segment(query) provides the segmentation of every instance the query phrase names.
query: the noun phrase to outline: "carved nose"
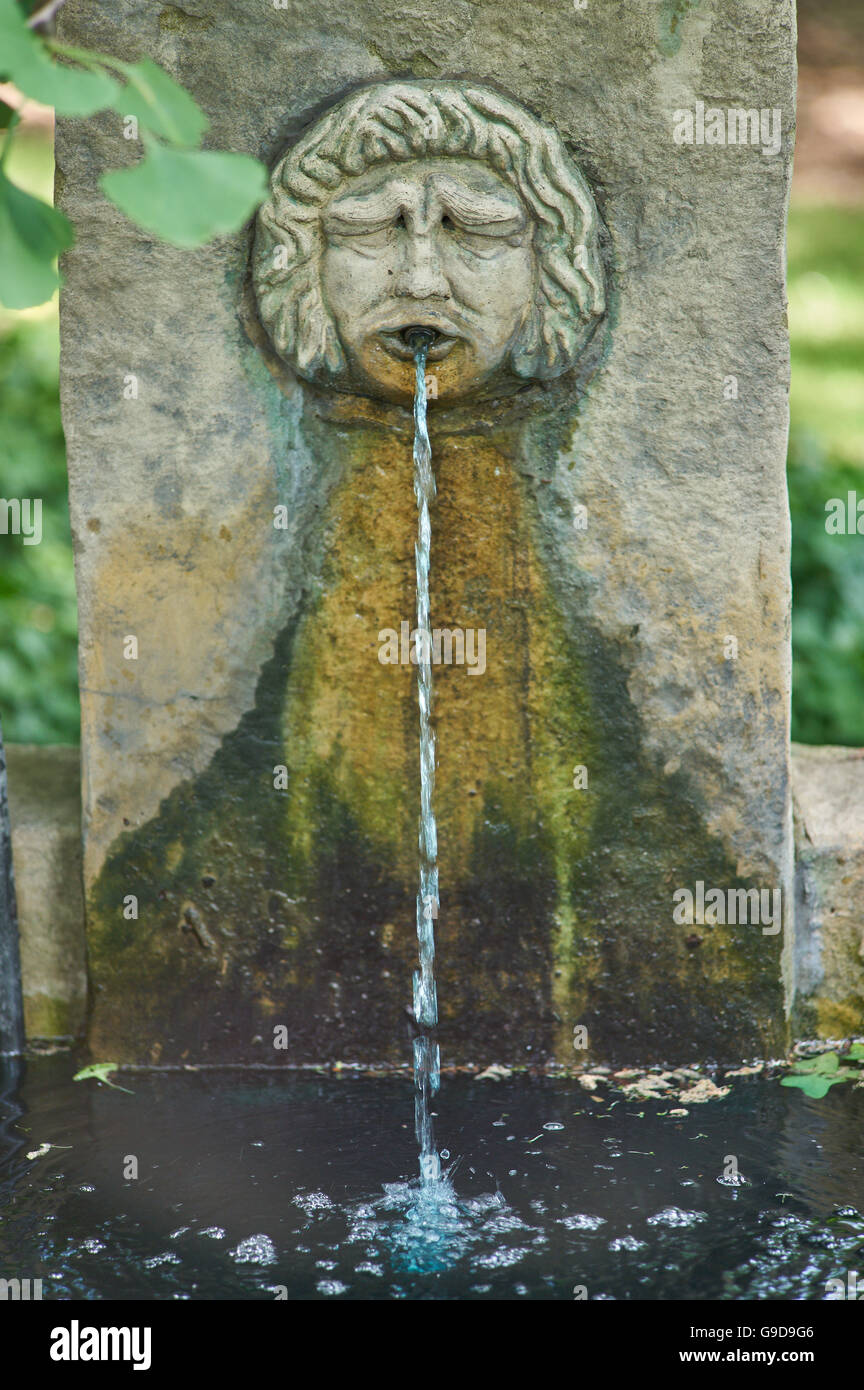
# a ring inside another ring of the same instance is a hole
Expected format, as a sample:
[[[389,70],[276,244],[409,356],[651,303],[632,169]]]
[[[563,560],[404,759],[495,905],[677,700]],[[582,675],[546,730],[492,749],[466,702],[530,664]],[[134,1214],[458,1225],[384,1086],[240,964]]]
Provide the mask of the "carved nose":
[[[434,298],[450,299],[450,292],[430,237],[414,237],[408,239],[404,249],[401,263],[394,282],[394,294],[419,300]]]

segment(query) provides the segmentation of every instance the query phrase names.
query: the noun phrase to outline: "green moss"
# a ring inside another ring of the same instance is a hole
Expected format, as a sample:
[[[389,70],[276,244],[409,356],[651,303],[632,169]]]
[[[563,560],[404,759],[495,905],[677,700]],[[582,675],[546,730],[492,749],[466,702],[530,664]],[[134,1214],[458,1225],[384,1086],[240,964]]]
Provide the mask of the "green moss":
[[[177,33],[183,35],[195,36],[213,27],[214,23],[213,19],[208,16],[195,15],[178,6],[168,5],[161,10],[159,16],[159,27],[162,32]]]
[[[663,0],[660,10],[659,21],[658,47],[665,56],[672,57],[679,51],[683,38],[683,30],[684,22],[689,13],[698,7],[700,0]]]
[[[24,1003],[25,1019],[25,1028],[28,1039],[46,1039],[69,1038],[77,1035],[80,1031],[81,1008],[79,1004],[71,1005],[69,1001],[39,994],[25,997]]]
[[[440,901],[437,932],[442,1045],[449,1060],[572,1061],[572,1027],[587,1026],[593,1056],[631,1060],[767,1052],[782,1042],[779,941],[751,928],[680,928],[672,922],[672,890],[695,882],[747,888],[704,827],[704,811],[682,773],[667,777],[647,754],[639,717],[628,696],[629,644],[606,641],[586,623],[578,582],[556,567],[543,481],[572,432],[572,413],[563,407],[530,435],[532,472],[524,477],[485,440],[437,441],[442,484],[435,518],[438,609],[450,625],[489,621],[488,671],[481,679],[438,668]],[[119,1057],[261,1058],[278,1022],[289,1027],[290,1059],[404,1060],[408,1041],[402,1023],[416,957],[417,719],[412,670],[380,667],[370,634],[412,612],[414,508],[402,443],[362,430],[316,441],[323,458],[338,445],[351,461],[331,491],[304,605],[281,635],[250,710],[199,778],[176,789],[150,823],[118,840],[91,898],[90,957],[96,990],[93,1046]],[[130,891],[140,894],[140,920],[124,922],[120,905]],[[576,763],[590,769],[587,790],[572,786]],[[274,790],[273,768],[287,767],[287,789]],[[472,516],[471,547],[463,553],[464,515]]]

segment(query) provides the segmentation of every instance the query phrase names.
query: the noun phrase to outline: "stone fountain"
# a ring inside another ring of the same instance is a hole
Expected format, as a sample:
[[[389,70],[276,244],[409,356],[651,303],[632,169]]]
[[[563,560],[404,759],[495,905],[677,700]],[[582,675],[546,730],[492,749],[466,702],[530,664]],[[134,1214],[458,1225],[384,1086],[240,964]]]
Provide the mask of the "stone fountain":
[[[146,51],[178,76],[205,108],[219,147],[254,153],[272,168],[270,195],[249,229],[193,254],[168,248],[122,220],[98,192],[99,170],[117,159],[119,117],[58,130],[59,201],[85,232],[63,263],[63,392],[81,629],[83,835],[91,1047],[101,1055],[142,1063],[404,1061],[415,942],[418,776],[412,484],[413,327],[429,334],[426,383],[437,486],[431,580],[440,884],[436,913],[441,1044],[447,1060],[570,1065],[578,1061],[725,1058],[780,1050],[830,991],[811,908],[795,913],[789,743],[789,524],[784,471],[789,396],[783,241],[794,127],[794,12],[790,0],[535,5],[351,1],[338,9],[209,1],[144,13],[130,0],[68,0],[60,16],[64,39],[133,58]]]

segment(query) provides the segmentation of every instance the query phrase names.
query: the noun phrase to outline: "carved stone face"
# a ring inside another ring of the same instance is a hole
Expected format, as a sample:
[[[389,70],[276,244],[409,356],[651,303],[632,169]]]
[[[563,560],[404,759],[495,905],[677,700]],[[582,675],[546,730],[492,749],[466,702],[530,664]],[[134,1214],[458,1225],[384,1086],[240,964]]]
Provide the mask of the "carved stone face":
[[[518,385],[508,368],[510,351],[534,303],[536,270],[531,221],[516,190],[478,160],[431,158],[371,170],[345,181],[321,213],[325,244],[322,269],[322,295],[341,341],[350,375],[358,389],[398,401],[412,397],[414,376],[413,354],[405,339],[406,330],[420,325],[435,334],[428,353],[428,370],[435,373],[438,395],[450,399]]]
[[[600,251],[601,222],[591,192],[556,131],[502,93],[468,82],[414,80],[376,84],[355,92],[321,116],[283,156],[271,172],[270,195],[258,212],[252,272],[260,319],[278,356],[301,378],[318,386],[410,405],[415,368],[404,331],[420,327],[434,333],[427,359],[440,404],[506,394],[531,381],[552,381],[575,366],[605,313],[605,274]]]

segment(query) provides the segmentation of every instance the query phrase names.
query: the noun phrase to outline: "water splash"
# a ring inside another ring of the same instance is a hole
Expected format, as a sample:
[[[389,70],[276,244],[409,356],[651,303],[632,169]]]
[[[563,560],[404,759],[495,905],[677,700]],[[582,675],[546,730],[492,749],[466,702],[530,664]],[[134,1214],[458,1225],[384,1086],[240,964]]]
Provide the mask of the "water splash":
[[[417,329],[408,341],[414,352],[415,368],[414,421],[414,488],[418,509],[418,533],[415,548],[417,611],[416,634],[420,740],[421,803],[419,830],[420,879],[416,915],[420,967],[414,974],[413,1006],[417,1032],[414,1039],[415,1125],[420,1154],[421,1181],[426,1186],[437,1184],[441,1178],[440,1161],[435,1146],[430,1102],[440,1086],[440,1050],[435,1034],[438,1022],[437,994],[435,980],[435,923],[438,905],[437,831],[433,802],[435,774],[435,740],[432,728],[432,684],[429,579],[431,543],[430,505],[436,492],[427,420],[426,363],[431,334]]]

